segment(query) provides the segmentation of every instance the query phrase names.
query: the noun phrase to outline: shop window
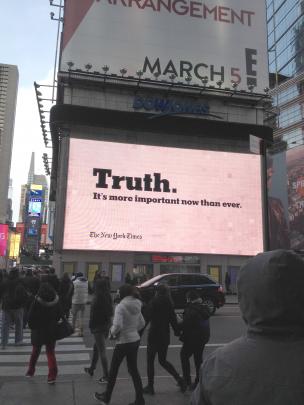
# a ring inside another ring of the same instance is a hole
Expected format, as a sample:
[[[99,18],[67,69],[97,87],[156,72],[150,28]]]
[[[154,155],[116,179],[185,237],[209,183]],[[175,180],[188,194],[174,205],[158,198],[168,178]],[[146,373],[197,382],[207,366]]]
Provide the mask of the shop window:
[[[215,281],[219,283],[221,283],[221,266],[213,265],[208,265],[207,268],[207,272],[213,279]]]
[[[124,281],[124,267],[125,267],[124,263],[112,263],[110,264],[111,274],[111,281],[115,283],[123,283]]]
[[[62,265],[62,269],[63,273],[68,273],[70,276],[75,273],[76,269],[76,263],[72,262],[63,262]]]
[[[96,274],[101,268],[101,264],[97,263],[88,263],[87,266],[87,276],[88,280],[90,283],[93,282],[94,279]]]
[[[240,266],[228,266],[227,269],[228,275],[229,273],[230,279],[229,292],[233,294],[237,294],[237,286],[236,282],[238,274],[240,270]],[[227,291],[227,287],[226,285],[226,289]]]

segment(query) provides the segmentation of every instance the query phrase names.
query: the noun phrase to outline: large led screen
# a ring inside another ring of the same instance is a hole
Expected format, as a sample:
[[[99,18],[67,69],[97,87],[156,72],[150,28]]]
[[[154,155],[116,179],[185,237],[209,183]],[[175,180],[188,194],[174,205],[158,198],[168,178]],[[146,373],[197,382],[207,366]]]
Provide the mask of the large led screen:
[[[261,178],[260,156],[256,155],[220,152],[107,142],[71,138],[70,143],[63,249],[94,250],[199,253],[242,255],[254,255],[263,249]]]

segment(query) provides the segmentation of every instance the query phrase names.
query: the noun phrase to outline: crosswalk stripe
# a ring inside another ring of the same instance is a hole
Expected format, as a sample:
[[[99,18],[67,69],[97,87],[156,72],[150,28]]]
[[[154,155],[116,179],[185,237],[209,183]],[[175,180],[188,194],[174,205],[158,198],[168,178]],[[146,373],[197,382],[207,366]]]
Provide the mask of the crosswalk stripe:
[[[26,370],[27,368],[27,364],[24,364],[24,366],[10,366],[0,367],[0,377],[12,377],[25,376]],[[75,375],[84,374],[84,365],[77,364],[65,365],[58,363],[58,375]],[[35,375],[38,376],[48,376],[48,367],[37,364]]]
[[[59,352],[86,352],[90,353],[93,349],[86,347],[83,343],[82,345],[76,344],[77,345],[70,344],[72,345],[66,344],[58,344],[57,342],[56,347],[56,353]],[[8,346],[3,350],[0,349],[1,356],[7,353],[30,353],[32,348],[29,344],[25,346]],[[45,348],[43,345],[41,352],[41,353],[45,353]]]
[[[85,361],[89,361],[90,359],[89,354],[87,353],[74,353],[70,354],[57,354],[56,357],[57,362],[61,362],[60,361],[64,362]],[[0,357],[0,363],[18,363],[25,362],[25,363],[29,361],[30,354],[7,354],[7,355],[3,353]],[[47,358],[45,354],[41,354],[39,358],[39,362],[47,362]]]

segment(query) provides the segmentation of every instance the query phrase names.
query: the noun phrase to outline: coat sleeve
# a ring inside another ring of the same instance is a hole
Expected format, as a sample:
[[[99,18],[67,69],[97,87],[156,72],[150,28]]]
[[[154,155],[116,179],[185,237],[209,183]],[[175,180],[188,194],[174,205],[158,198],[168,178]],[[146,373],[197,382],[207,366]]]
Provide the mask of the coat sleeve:
[[[123,328],[123,309],[121,305],[119,304],[118,304],[115,309],[115,311],[112,326],[110,330],[110,334],[113,336],[114,336],[118,335]]]
[[[177,321],[177,317],[173,307],[172,305],[170,308],[170,316],[169,321],[173,329],[176,336],[178,336],[180,333],[180,329]]]
[[[139,316],[137,328],[138,331],[141,331],[145,326],[145,320],[141,312],[139,315]]]

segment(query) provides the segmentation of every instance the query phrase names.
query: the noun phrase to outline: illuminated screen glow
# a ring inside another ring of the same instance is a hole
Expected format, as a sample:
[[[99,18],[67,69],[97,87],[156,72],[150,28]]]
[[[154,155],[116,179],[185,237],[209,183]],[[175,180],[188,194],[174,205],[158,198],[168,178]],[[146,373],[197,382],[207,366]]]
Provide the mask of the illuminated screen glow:
[[[261,183],[261,163],[259,155],[128,144],[70,138],[70,144],[63,248],[77,250],[94,250],[223,254],[240,255],[254,255],[263,250],[262,206]]]
[[[30,200],[29,203],[29,207],[28,212],[29,216],[40,216],[41,212],[41,205],[42,205],[41,201],[36,201]]]

